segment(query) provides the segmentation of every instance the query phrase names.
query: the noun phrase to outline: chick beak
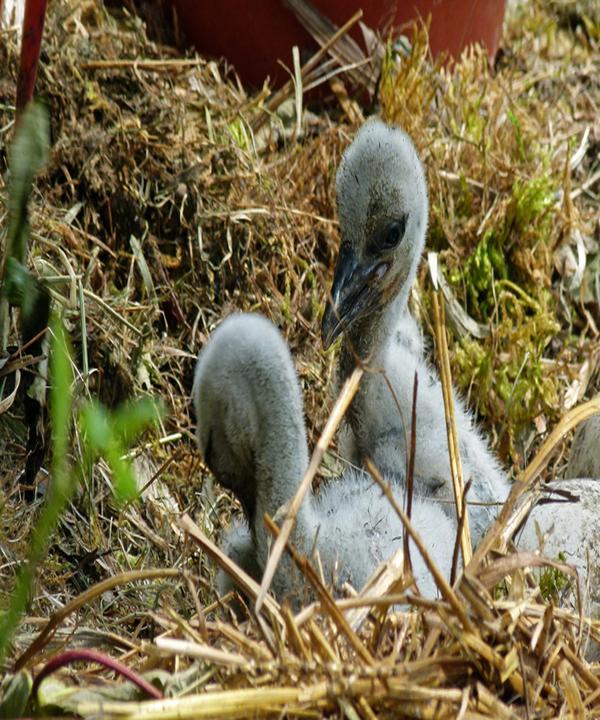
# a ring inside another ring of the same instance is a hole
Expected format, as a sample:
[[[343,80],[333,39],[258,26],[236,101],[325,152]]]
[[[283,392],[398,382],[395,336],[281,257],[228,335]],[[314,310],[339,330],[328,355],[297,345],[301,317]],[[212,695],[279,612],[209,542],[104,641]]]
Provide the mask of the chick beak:
[[[376,305],[382,297],[381,281],[389,269],[388,263],[379,261],[361,263],[352,249],[347,246],[342,246],[335,270],[330,299],[327,304],[321,327],[323,344],[326,350],[344,330],[348,330],[353,323]]]

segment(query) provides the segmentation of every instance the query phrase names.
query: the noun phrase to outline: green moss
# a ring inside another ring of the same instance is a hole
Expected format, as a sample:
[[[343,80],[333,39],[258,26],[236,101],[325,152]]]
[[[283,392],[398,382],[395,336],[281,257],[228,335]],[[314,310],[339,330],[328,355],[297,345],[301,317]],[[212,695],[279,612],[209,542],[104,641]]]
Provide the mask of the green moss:
[[[466,289],[470,312],[481,321],[486,322],[495,309],[497,290],[496,283],[501,280],[514,282],[513,289],[517,294],[522,293],[518,286],[522,285],[525,291],[537,292],[537,287],[533,287],[535,267],[528,267],[523,257],[537,253],[537,259],[544,265],[547,261],[544,256],[550,256],[543,246],[547,242],[551,225],[552,212],[555,195],[555,186],[549,175],[545,174],[527,181],[517,178],[512,187],[511,197],[501,226],[489,228],[468,257],[461,279]]]
[[[242,118],[238,116],[228,124],[227,129],[234,143],[242,150],[247,151],[251,151],[251,144],[248,132],[245,124]]]
[[[465,386],[469,382],[475,381],[477,390],[477,397],[479,409],[485,413],[485,399],[493,386],[493,366],[492,357],[483,344],[469,337],[466,337],[455,346],[454,360],[461,372],[458,378],[459,384]]]
[[[538,232],[547,229],[549,218],[547,211],[551,208],[555,199],[555,184],[547,173],[529,180],[518,179],[513,183],[511,203],[509,207],[508,218],[509,223],[514,223],[515,229],[519,231],[527,231],[533,223]]]
[[[508,270],[504,255],[499,245],[499,238],[493,230],[486,232],[471,254],[467,261],[462,279],[466,287],[469,304],[469,311],[478,319],[484,322],[488,320],[494,308],[495,303],[494,294],[494,283],[496,278],[508,278]]]
[[[464,174],[461,174],[459,181],[460,193],[457,199],[456,208],[457,214],[461,217],[470,217],[473,213],[473,199],[471,190]]]
[[[528,156],[523,139],[523,135],[520,122],[515,113],[509,108],[506,112],[508,118],[515,130],[515,138],[517,145],[519,156],[522,161],[527,161]]]
[[[465,137],[475,145],[484,150],[486,143],[486,131],[488,122],[488,118],[482,108],[483,92],[471,102],[465,103],[463,117],[465,128]]]
[[[454,359],[458,384],[464,388],[472,388],[479,412],[499,424],[502,434],[506,433],[508,450],[514,456],[514,441],[536,416],[542,413],[555,416],[559,408],[557,379],[541,361],[547,345],[560,329],[554,315],[554,300],[548,291],[542,291],[536,301],[508,280],[496,285],[497,301],[494,313],[496,317],[494,331],[486,340],[478,341],[468,338],[461,340],[455,347]]]
[[[556,568],[552,567],[548,567],[540,573],[539,584],[540,590],[544,600],[558,602],[560,594],[567,585],[569,581],[566,575]],[[566,556],[564,552],[560,552],[557,558],[559,562],[566,562]]]
[[[434,208],[432,212],[431,223],[428,232],[428,238],[427,242],[430,249],[438,252],[447,248],[448,242],[442,226],[439,220],[440,215]]]

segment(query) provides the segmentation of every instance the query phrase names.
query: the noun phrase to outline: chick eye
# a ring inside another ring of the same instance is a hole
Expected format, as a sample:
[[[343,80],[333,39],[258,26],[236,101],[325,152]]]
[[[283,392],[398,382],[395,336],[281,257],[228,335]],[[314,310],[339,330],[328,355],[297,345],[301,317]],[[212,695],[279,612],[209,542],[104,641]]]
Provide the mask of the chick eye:
[[[402,215],[401,217],[393,221],[387,226],[383,236],[382,248],[387,249],[393,249],[400,243],[404,236],[406,228],[407,215]]]

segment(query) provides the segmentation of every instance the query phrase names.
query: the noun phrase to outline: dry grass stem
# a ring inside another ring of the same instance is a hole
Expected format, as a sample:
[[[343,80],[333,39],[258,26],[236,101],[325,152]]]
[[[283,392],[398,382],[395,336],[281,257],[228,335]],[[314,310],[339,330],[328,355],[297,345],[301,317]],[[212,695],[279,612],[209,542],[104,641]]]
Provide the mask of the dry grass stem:
[[[436,345],[442,388],[448,440],[448,448],[457,519],[461,530],[460,539],[460,545],[464,568],[470,562],[472,555],[472,546],[468,513],[464,512],[466,506],[463,499],[464,489],[464,482],[457,433],[452,380],[446,335],[444,295],[437,290],[432,295],[432,303],[434,314],[434,322]]]
[[[452,607],[464,628],[470,631],[475,631],[472,623],[466,615],[464,607],[431,557],[422,539],[412,525],[410,519],[397,502],[390,487],[384,480],[376,467],[368,459],[366,466],[369,472],[375,480],[390,503],[417,547],[434,579],[442,596]]]
[[[85,592],[80,594],[71,602],[53,614],[34,641],[20,657],[14,662],[14,670],[18,671],[33,657],[42,650],[60,624],[70,615],[104,593],[116,587],[138,581],[182,577],[182,570],[165,568],[163,569],[149,569],[127,572],[100,582]]]
[[[289,538],[296,516],[317,472],[323,458],[344,415],[356,392],[363,373],[362,368],[356,368],[344,384],[313,452],[309,465],[296,494],[290,504],[279,534],[271,551],[263,576],[260,589],[255,605],[255,612],[259,614],[284,548]]]
[[[215,545],[198,527],[189,516],[185,515],[179,521],[179,526],[205,550],[209,555],[225,572],[231,576],[239,587],[250,597],[254,599],[258,598],[260,591],[260,586]],[[268,610],[276,616],[280,618],[280,609],[278,605],[272,598],[267,596],[264,601]]]
[[[362,18],[363,13],[360,8],[320,47],[302,67],[300,75],[303,83],[310,72],[317,68],[330,49],[338,39],[342,37]],[[257,132],[268,119],[267,113],[273,112],[290,96],[294,93],[294,84],[293,80],[289,80],[286,84],[271,97],[265,105],[264,112],[258,115],[252,126],[253,131]]]
[[[314,589],[320,601],[322,607],[328,614],[334,623],[348,638],[359,657],[369,665],[374,665],[374,660],[351,627],[343,613],[341,613],[332,596],[323,583],[308,559],[298,553],[288,541],[286,547],[294,562]],[[269,517],[265,515],[265,522],[269,531],[276,539],[280,533],[277,527]]]

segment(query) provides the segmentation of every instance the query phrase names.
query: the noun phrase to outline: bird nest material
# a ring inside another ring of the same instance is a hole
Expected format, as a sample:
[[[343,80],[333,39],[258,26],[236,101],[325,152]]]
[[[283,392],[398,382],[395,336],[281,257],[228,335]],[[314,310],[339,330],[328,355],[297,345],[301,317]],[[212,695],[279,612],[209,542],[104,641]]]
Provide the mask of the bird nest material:
[[[75,396],[97,396],[110,405],[140,394],[161,394],[170,409],[159,434],[150,436],[132,452],[144,503],[118,509],[111,497],[109,467],[100,459],[85,477],[85,486],[63,517],[38,577],[29,612],[15,637],[11,661],[35,673],[63,647],[101,648],[155,682],[170,699],[138,702],[129,686],[90,666],[74,675],[64,670],[40,686],[39,704],[75,714],[117,717],[239,717],[273,715],[312,717],[589,717],[600,715],[600,668],[583,659],[583,639],[600,631],[574,609],[558,607],[568,576],[559,562],[535,579],[529,570],[538,560],[506,552],[475,553],[477,562],[455,587],[440,586],[441,600],[428,602],[397,582],[399,569],[392,561],[364,595],[333,602],[310,567],[298,559],[319,600],[296,613],[269,600],[260,615],[232,613],[231,598],[214,597],[213,538],[232,513],[232,501],[212,483],[194,454],[188,400],[195,354],[217,322],[233,309],[261,311],[281,328],[297,361],[313,440],[326,422],[334,353],[322,353],[317,331],[338,241],[333,179],[342,153],[363,114],[336,80],[339,107],[328,114],[306,113],[298,124],[287,102],[265,116],[265,93],[248,94],[226,66],[197,56],[184,57],[149,40],[139,18],[94,1],[53,3],[48,17],[38,88],[50,109],[53,154],[33,202],[31,264],[49,286],[71,332],[79,368]],[[469,395],[502,455],[524,479],[559,475],[572,418],[547,434],[568,409],[593,392],[599,355],[598,226],[600,63],[598,22],[584,2],[531,2],[512,10],[494,69],[477,49],[447,67],[431,63],[419,34],[407,59],[386,55],[380,85],[381,113],[413,135],[428,169],[431,203],[429,245],[440,254],[448,308],[458,305],[449,347],[455,382]],[[2,607],[23,557],[39,503],[25,504],[17,479],[24,462],[25,425],[17,403],[0,417],[3,444],[0,530]],[[2,182],[6,184],[7,146],[13,129],[17,58],[16,34],[8,29],[0,42],[0,117]],[[431,290],[423,270],[415,303],[424,324],[434,326]],[[496,535],[502,539],[523,498],[515,499]],[[14,674],[3,681],[4,700],[25,677]],[[410,610],[388,612],[389,605],[410,602]],[[527,462],[541,445],[537,465]],[[76,434],[71,454],[81,453]]]

